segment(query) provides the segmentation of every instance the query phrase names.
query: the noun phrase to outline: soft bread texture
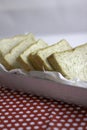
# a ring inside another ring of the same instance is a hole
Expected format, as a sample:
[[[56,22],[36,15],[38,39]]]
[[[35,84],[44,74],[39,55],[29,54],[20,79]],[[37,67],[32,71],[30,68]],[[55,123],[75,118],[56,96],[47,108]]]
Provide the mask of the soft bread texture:
[[[24,35],[17,35],[13,37],[10,38],[0,39],[0,63],[2,63],[5,67],[6,63],[3,57],[5,56],[3,55],[7,55],[5,54],[9,53],[10,50],[20,42],[26,39],[31,35],[33,34],[28,34]]]
[[[32,64],[35,65],[37,70],[44,70],[51,71],[54,69],[52,67],[47,60],[48,57],[55,52],[58,52],[71,49],[72,48],[66,40],[62,40],[57,43],[45,48],[46,49],[43,49],[39,51],[36,52],[38,53],[32,54],[31,55]]]
[[[71,50],[63,52],[57,53],[52,54],[48,59],[49,63],[52,65],[56,72],[57,71],[59,72],[67,78],[70,79],[78,79],[82,80],[87,81],[87,43],[82,45],[81,45]]]
[[[30,46],[28,47],[30,48],[28,48],[19,56],[17,60],[20,64],[20,65],[23,69],[27,71],[32,70],[34,70],[34,66],[33,68],[31,61],[30,63],[29,55],[33,52],[37,51],[48,46],[48,44],[44,42],[44,41],[40,39],[41,40],[36,41],[35,43]]]
[[[35,39],[33,35],[31,34],[30,34],[27,39],[26,39],[21,42],[16,46],[11,49],[9,53],[7,53],[4,57],[4,59],[6,62],[5,66],[9,68],[8,69],[20,68],[20,66],[17,61],[18,56],[22,53],[23,53],[23,51],[27,49],[29,46],[35,42]]]

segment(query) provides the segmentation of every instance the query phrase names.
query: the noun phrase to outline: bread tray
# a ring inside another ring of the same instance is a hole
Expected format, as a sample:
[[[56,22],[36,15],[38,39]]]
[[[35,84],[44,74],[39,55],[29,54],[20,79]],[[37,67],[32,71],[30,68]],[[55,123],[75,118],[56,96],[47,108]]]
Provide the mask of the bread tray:
[[[79,81],[78,79],[70,80],[65,79],[60,73],[56,72],[52,72],[44,71],[45,72],[37,71],[31,71],[27,73],[23,72],[23,70],[18,69],[10,70],[12,71],[8,71],[3,67],[5,66],[0,65],[0,85],[3,86],[13,89],[14,89],[26,92],[32,92],[32,93],[37,95],[46,97],[51,98],[58,100],[60,99],[61,100],[69,103],[73,103],[79,105],[87,107],[87,82]]]

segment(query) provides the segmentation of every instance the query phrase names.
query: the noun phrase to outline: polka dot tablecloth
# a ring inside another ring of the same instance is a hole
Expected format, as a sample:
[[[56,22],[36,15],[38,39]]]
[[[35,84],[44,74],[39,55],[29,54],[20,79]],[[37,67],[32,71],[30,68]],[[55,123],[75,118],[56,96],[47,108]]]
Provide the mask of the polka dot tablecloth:
[[[41,97],[36,96],[31,94],[27,94],[22,92],[12,90],[2,87],[0,87],[0,130],[87,130],[87,109],[82,107],[71,104],[68,104],[61,101],[56,101],[52,99],[48,99]]]

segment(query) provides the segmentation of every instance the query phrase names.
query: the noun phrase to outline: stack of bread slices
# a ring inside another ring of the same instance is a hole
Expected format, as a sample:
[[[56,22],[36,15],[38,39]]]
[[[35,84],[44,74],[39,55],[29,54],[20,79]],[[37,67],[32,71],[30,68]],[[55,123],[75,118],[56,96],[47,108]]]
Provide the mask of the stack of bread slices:
[[[39,71],[55,71],[59,72],[65,77],[68,79],[73,79],[77,78],[81,80],[87,81],[87,43],[73,48],[71,46],[65,39],[63,39],[60,41],[51,45],[47,44],[46,42],[41,39],[36,40],[35,36],[31,33],[30,34],[22,35],[17,35],[13,37],[10,38],[0,39],[0,63],[5,66],[6,69],[9,70],[17,68],[20,68],[24,70],[25,72],[30,71],[36,70]]]

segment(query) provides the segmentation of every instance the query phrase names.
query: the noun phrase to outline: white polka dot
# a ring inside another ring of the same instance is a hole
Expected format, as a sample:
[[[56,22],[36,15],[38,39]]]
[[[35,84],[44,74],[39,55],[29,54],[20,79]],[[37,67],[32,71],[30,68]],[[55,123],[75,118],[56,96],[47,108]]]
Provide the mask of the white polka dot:
[[[68,118],[68,115],[64,115],[63,118]]]
[[[12,107],[14,108],[18,106],[14,105]]]
[[[81,119],[79,118],[74,119],[78,122],[80,122]]]
[[[81,113],[86,113],[86,111],[85,110],[81,110]]]
[[[4,130],[9,130],[6,128],[4,128]]]
[[[42,116],[42,114],[40,113],[38,114],[36,115],[38,116]]]
[[[39,111],[37,110],[32,111],[35,113],[36,113]]]
[[[13,115],[17,113],[15,112],[14,110],[12,113]]]
[[[4,123],[8,123],[8,120],[4,120]]]
[[[11,119],[13,117],[9,115],[8,118]]]
[[[11,120],[12,124],[13,123],[17,121],[14,119]]]
[[[63,128],[60,130],[67,130],[67,128]]]
[[[19,114],[23,114],[23,111],[19,111]]]
[[[23,126],[27,126],[27,123],[22,123]]]
[[[52,122],[49,123],[50,126],[54,126],[54,123]]]
[[[71,125],[75,126],[78,126],[78,123],[74,123]]]
[[[4,102],[1,104],[5,105],[8,103]]]
[[[78,114],[78,117],[83,117],[83,114]]]
[[[53,104],[51,104],[51,107],[55,107],[55,105]],[[58,107],[59,107],[59,106],[58,105]]]
[[[28,108],[24,107],[23,106],[23,110],[26,110]]]
[[[38,117],[35,117],[34,120],[38,120]]]
[[[23,127],[19,127],[18,130],[24,130],[24,128]]]
[[[13,109],[11,108],[7,109],[10,111],[13,111]]]
[[[62,123],[57,123],[57,126],[60,127],[62,126]]]
[[[7,127],[11,127],[13,125],[11,124],[7,124]]]
[[[87,118],[83,118],[84,121],[87,121]]]
[[[52,114],[55,115],[57,113],[53,111],[52,110]]]
[[[41,119],[45,120],[47,118],[44,116],[42,116]]]
[[[23,104],[19,104],[19,107],[23,107],[24,105]]]
[[[60,119],[61,117],[60,116],[56,116],[56,119]]]
[[[24,100],[21,102],[25,103],[28,101]]]
[[[30,114],[30,117],[34,117],[35,115],[34,114]]]
[[[5,112],[5,115],[9,115],[9,112]]]
[[[83,127],[78,127],[78,130],[84,130]]]
[[[73,120],[72,119],[68,119],[68,122],[73,122]]]
[[[5,112],[7,110],[5,109],[1,109],[2,112]]]
[[[55,127],[54,126],[54,130],[59,130],[59,128]]]
[[[1,116],[0,119],[5,119],[5,116]]]
[[[15,126],[19,126],[20,124],[19,123],[15,123]]]
[[[31,127],[29,126],[25,128],[27,129],[25,130],[31,130]]]
[[[18,98],[14,98],[13,101],[16,101],[17,99]]]
[[[48,106],[44,106],[45,109],[49,107]]]
[[[58,108],[54,108],[55,111],[59,111],[59,109]]]
[[[40,109],[41,107],[42,106],[37,106],[37,109]]]
[[[57,113],[60,115],[61,115],[65,114],[62,112]]]
[[[9,104],[13,104],[14,103],[10,101]]]
[[[15,115],[15,118],[19,118],[21,116],[19,115]]]
[[[16,128],[12,128],[14,127],[10,128],[10,130],[16,130]]]
[[[46,116],[47,116],[50,114],[48,113],[43,114]]]
[[[70,114],[72,112],[70,111],[66,111],[66,114]]]
[[[87,124],[85,122],[81,122],[81,126],[85,126]]]
[[[35,122],[30,122],[30,125],[35,125]]]
[[[53,122],[57,122],[57,120],[55,119],[53,119]]]
[[[40,125],[44,123],[41,121],[39,121],[38,124],[40,124]]]
[[[74,118],[77,116],[73,114],[72,113],[71,117]]]
[[[34,102],[33,105],[37,105],[37,102]]]
[[[25,114],[24,113],[23,118],[26,118],[28,116]]]
[[[46,128],[48,126],[46,125],[42,125],[42,128]]]
[[[20,122],[21,122],[25,121],[22,119],[17,120]]]
[[[67,122],[63,119],[61,119],[60,122]]]
[[[31,103],[35,101],[33,100],[28,101],[31,102]]]
[[[0,108],[3,108],[3,106],[0,106]]]
[[[16,101],[16,104],[20,104],[20,101]]]
[[[27,117],[26,121],[30,121],[32,119],[28,118]]]
[[[35,108],[33,107],[28,108],[31,110]]]
[[[65,123],[65,126],[68,127],[71,125],[69,123]]]
[[[20,111],[20,108],[17,108],[14,110],[19,111]]]
[[[30,106],[30,103],[26,103],[26,106]]]
[[[42,102],[40,102],[40,105],[44,105],[44,103]]]
[[[58,105],[58,108],[61,108],[62,106],[63,105]]]
[[[50,114],[49,119],[54,117],[52,116],[54,115],[51,115]]]
[[[28,114],[31,113],[29,110],[25,112]]]
[[[34,129],[39,129],[39,126],[34,126]]]

